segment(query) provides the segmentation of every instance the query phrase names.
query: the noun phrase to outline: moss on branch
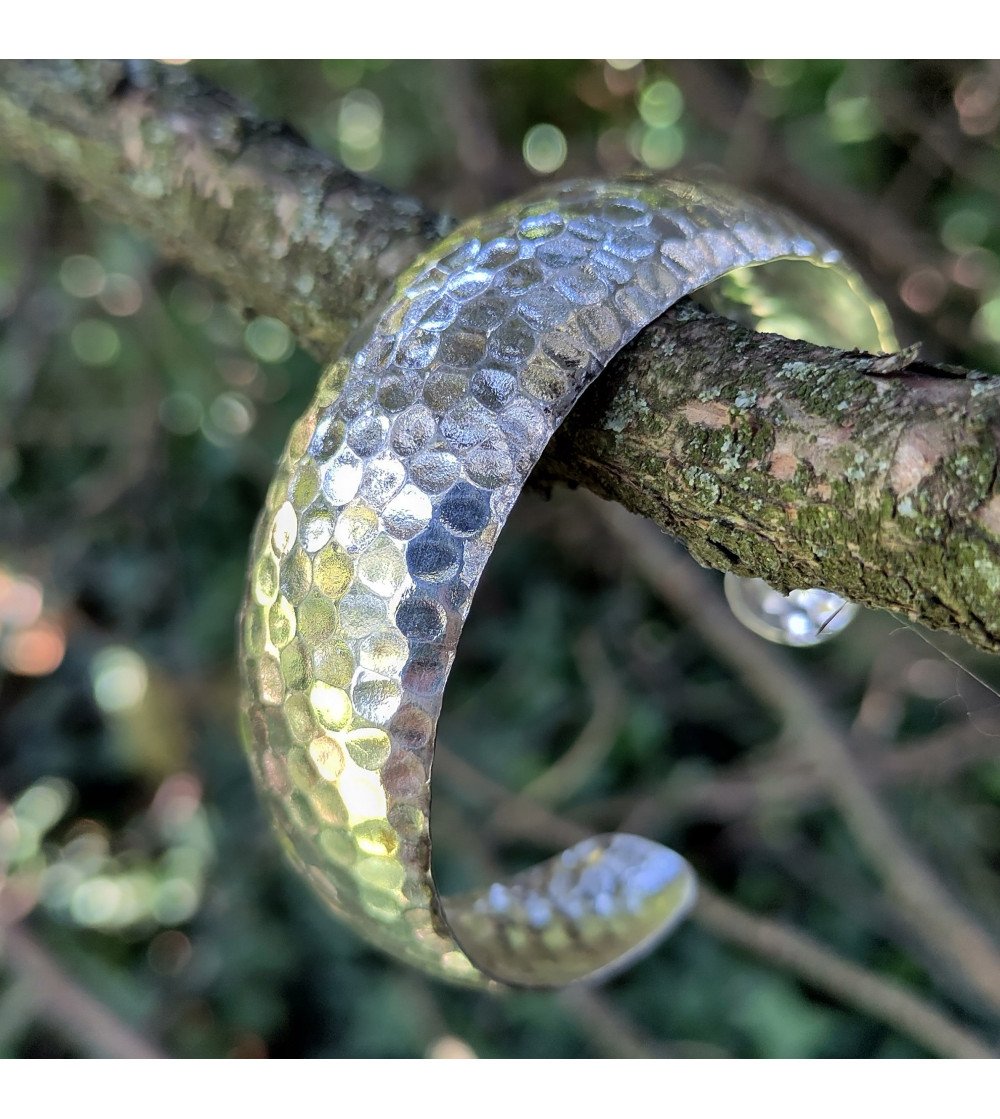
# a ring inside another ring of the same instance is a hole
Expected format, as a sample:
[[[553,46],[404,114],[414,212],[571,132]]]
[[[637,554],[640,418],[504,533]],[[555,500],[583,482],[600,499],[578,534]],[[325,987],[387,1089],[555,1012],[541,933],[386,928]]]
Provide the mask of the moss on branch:
[[[858,602],[896,612],[936,628],[957,632],[984,649],[1000,652],[1000,487],[997,482],[1000,447],[1000,377],[928,366],[907,354],[890,357],[840,352],[749,330],[685,302],[676,306],[617,357],[558,432],[540,468],[541,479],[577,482],[646,516],[682,540],[703,565],[764,577],[780,588],[824,585]]]

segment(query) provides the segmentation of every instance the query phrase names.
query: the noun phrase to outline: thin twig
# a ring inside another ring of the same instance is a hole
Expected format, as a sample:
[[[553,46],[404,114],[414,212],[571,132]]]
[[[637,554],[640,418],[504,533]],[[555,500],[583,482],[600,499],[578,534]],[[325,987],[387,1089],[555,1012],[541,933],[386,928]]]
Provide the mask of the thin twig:
[[[518,794],[513,793],[452,751],[439,741],[435,747],[434,770],[457,795],[475,807],[487,806],[502,807],[503,828],[496,827],[497,834],[505,838],[515,835],[528,835],[536,842],[556,849],[573,845],[589,833],[582,826],[555,814],[542,805]]]
[[[74,1048],[91,1057],[144,1059],[161,1058],[167,1056],[148,1042],[81,986],[60,967],[41,944],[23,927],[15,925],[0,930],[0,950],[10,969],[30,986],[35,1012]]]
[[[765,190],[835,234],[839,243],[883,277],[882,291],[890,300],[894,318],[907,323],[915,336],[927,340],[928,321],[918,319],[896,293],[900,277],[919,265],[930,264],[947,273],[947,259],[938,246],[899,213],[873,201],[861,192],[827,178],[822,181],[805,173],[788,155],[771,125],[758,120],[757,142],[752,151],[752,163],[728,169],[735,174],[739,170],[741,181]],[[739,120],[749,93],[746,84],[736,80],[721,62],[688,60],[674,62],[670,72],[681,88],[687,105],[704,122],[727,137]],[[941,316],[932,323],[940,338],[953,348],[963,349],[968,340]],[[968,318],[976,309],[965,292],[955,288],[954,295],[964,302]]]
[[[976,1036],[897,984],[880,979],[867,970],[837,956],[812,938],[781,923],[752,914],[702,884],[694,917],[702,927],[724,940],[793,973],[819,990],[893,1025],[940,1056],[962,1058],[990,1058],[998,1056]]]
[[[797,976],[844,1003],[883,1022],[939,1056],[985,1057],[994,1055],[986,1044],[943,1012],[893,980],[886,979],[840,957],[833,951],[788,927],[759,918],[729,900],[722,907],[712,902],[723,900],[702,883],[701,895],[709,898],[707,917],[701,901],[694,910],[693,920],[722,941],[739,946]],[[523,799],[438,744],[434,763],[453,790],[479,804],[497,805],[516,802],[519,815],[505,813],[507,820],[521,819],[521,838],[556,848],[574,843],[588,834],[585,829],[537,804]]]
[[[441,115],[453,133],[453,151],[463,173],[461,177],[462,212],[478,211],[495,204],[524,186],[524,176],[518,174],[516,168],[524,164],[510,160],[499,139],[491,106],[483,94],[482,61],[462,59],[441,61],[437,67],[437,92]]]
[[[874,791],[852,750],[846,733],[821,704],[805,680],[782,655],[745,629],[726,607],[714,583],[665,539],[655,527],[630,515],[619,507],[593,500],[589,504],[605,528],[621,541],[630,562],[649,585],[694,629],[722,661],[732,666],[760,699],[783,717],[803,755],[823,774],[833,799],[872,866],[877,870],[916,935],[963,980],[964,986],[992,1007],[1000,1009],[1000,952],[990,937],[956,900],[912,847]]]
[[[572,989],[561,992],[557,997],[573,1014],[601,1056],[620,1058],[655,1058],[668,1056],[666,1045],[647,1038],[633,1025],[622,1018],[599,991]],[[533,802],[507,797],[502,787],[439,745],[436,758],[454,785],[465,793],[472,791],[472,799],[495,805],[497,815],[507,816],[511,807],[516,821],[521,806]],[[455,821],[457,813],[452,805],[439,805],[435,811],[450,818],[449,834],[457,838],[462,850],[475,855],[482,869],[492,880],[502,877],[493,846],[488,840],[499,832],[489,820],[484,828],[478,819],[475,828]],[[541,814],[522,834],[538,835],[537,822],[561,835],[554,843],[557,848],[575,841],[568,838],[570,834],[580,835],[572,825],[565,825],[556,817],[545,820],[545,810],[538,806]]]
[[[602,1056],[623,1059],[690,1058],[718,1058],[729,1055],[717,1046],[688,1040],[668,1041],[655,1040],[636,1028],[632,1021],[616,1009],[612,1003],[596,989],[582,985],[575,985],[559,993],[559,1000],[591,1038],[592,1044],[599,1048]]]
[[[565,752],[524,788],[522,796],[549,804],[559,804],[573,797],[599,767],[614,745],[614,735],[620,724],[624,705],[624,698],[620,685],[596,634],[588,631],[580,640],[575,651],[580,674],[592,706],[591,714],[581,731]]]
[[[637,793],[623,794],[592,801],[572,813],[573,818],[601,827],[628,818],[630,827],[643,832],[655,829],[658,820],[666,816],[672,821],[698,819],[720,822],[731,821],[766,807],[781,806],[784,811],[806,812],[829,799],[829,786],[823,775],[810,762],[797,758],[732,769],[714,777],[682,781],[670,776],[659,785]],[[996,728],[997,738],[985,733],[982,724],[965,723],[948,727],[911,744],[861,760],[867,780],[878,786],[942,780],[983,762],[1000,760],[1000,724]]]

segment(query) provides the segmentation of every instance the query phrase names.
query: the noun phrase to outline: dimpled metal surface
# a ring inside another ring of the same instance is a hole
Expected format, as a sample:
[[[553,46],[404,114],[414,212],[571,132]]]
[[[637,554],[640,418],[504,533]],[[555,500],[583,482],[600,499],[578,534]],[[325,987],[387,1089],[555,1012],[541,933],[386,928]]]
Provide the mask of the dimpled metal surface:
[[[793,256],[833,265],[838,252],[797,219],[725,187],[626,179],[618,182],[571,182],[463,225],[400,278],[364,343],[326,370],[315,399],[291,434],[256,530],[241,625],[245,739],[257,782],[293,862],[332,909],[363,937],[400,959],[457,983],[555,986],[614,970],[667,933],[691,907],[695,877],[681,856],[649,840],[623,834],[595,837],[505,883],[448,900],[437,895],[430,872],[430,775],[436,727],[446,681],[479,578],[523,484],[557,425],[615,353],[677,299],[742,266]]]

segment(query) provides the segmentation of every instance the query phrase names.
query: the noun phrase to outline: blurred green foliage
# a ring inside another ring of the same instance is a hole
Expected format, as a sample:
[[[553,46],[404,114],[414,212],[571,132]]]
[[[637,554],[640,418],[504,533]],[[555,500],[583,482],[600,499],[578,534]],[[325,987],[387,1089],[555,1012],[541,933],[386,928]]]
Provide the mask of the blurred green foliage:
[[[329,917],[284,864],[255,799],[235,729],[234,625],[250,531],[286,431],[311,396],[318,366],[275,319],[241,320],[217,293],[53,185],[0,163],[0,796],[0,914],[24,918],[61,965],[143,1035],[177,1056],[402,1057],[456,1051],[496,1057],[620,1055],[624,1022],[650,1055],[922,1056],[916,1044],[690,925],[584,1006],[560,995],[479,996],[435,985],[372,952]],[[817,210],[838,206],[868,251],[860,262],[929,353],[997,369],[1000,337],[1000,70],[981,63],[635,63],[628,60],[536,63],[200,62],[197,69],[361,172],[463,214],[547,176],[714,163],[767,189],[763,163],[779,149]],[[540,778],[603,703],[613,726],[606,755],[556,808],[594,828],[610,828],[665,782],[677,807],[644,815],[646,829],[689,854],[707,880],[751,909],[798,924],[843,955],[951,1006],[956,996],[900,932],[837,815],[821,798],[779,800],[728,815],[684,805],[687,790],[784,757],[773,718],[648,591],[616,552],[594,550],[592,527],[567,493],[522,503],[490,568],[456,670],[441,739],[488,777],[517,789]],[[892,620],[867,615],[847,637],[801,658],[825,701],[889,752],[975,718],[995,729],[994,698]],[[889,794],[906,828],[990,920],[999,914],[1000,768],[995,760],[928,773]],[[549,851],[521,837],[501,841],[475,791],[441,779],[436,804],[441,876],[456,886],[482,877],[484,865],[519,865]],[[78,1046],[35,1014],[11,971],[0,973],[0,1056],[70,1055]],[[959,650],[981,675],[997,680],[996,666]],[[726,98],[740,110],[726,125]]]

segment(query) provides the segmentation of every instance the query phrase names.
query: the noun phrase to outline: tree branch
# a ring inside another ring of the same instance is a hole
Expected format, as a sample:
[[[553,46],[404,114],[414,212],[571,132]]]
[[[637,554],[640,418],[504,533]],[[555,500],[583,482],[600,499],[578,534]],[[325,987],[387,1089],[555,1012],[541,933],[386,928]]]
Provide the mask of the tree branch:
[[[40,174],[54,177],[152,241],[162,251],[218,283],[231,297],[258,312],[279,317],[322,358],[336,353],[385,288],[416,254],[438,241],[451,224],[424,209],[419,203],[354,176],[333,160],[311,148],[289,128],[260,120],[249,109],[182,70],[150,63],[33,61],[0,63],[0,151],[23,162]]]
[[[681,538],[703,564],[763,576],[781,588],[818,585],[963,636],[983,649],[1000,652],[1000,485],[1000,379],[924,365],[905,356],[892,360],[834,351],[748,331],[684,304],[641,334],[572,414],[545,456],[537,479],[575,482],[620,501]],[[0,145],[40,173],[56,176],[257,311],[281,317],[315,352],[329,358],[373,305],[387,281],[450,226],[418,204],[355,177],[287,130],[262,122],[240,105],[179,70],[149,64],[34,62],[0,65]]]
[[[906,353],[891,357],[844,353],[745,329],[684,302],[672,308],[614,360],[557,433],[542,464],[546,477],[582,484],[648,518],[682,540],[702,565],[762,577],[781,589],[821,585],[871,607],[891,610],[933,627],[957,632],[983,649],[1000,652],[1000,484],[1000,377],[925,365]]]

